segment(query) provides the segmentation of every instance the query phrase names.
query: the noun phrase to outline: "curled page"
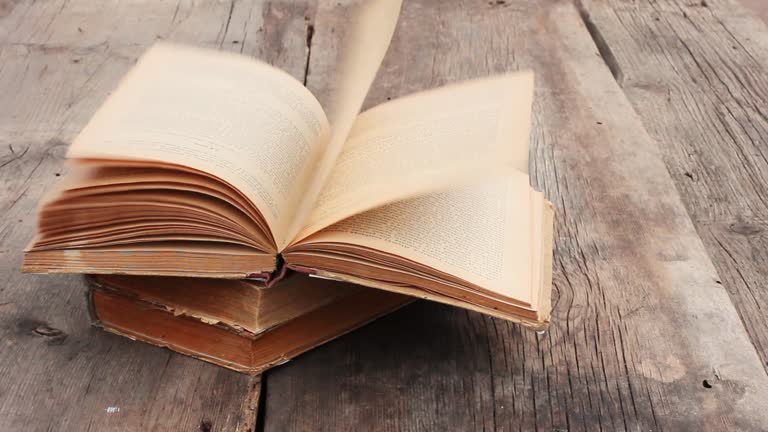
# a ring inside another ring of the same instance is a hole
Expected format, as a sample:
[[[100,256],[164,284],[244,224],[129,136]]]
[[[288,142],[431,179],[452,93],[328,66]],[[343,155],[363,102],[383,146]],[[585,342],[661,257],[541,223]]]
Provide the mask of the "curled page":
[[[343,45],[339,52],[339,65],[332,84],[331,102],[326,111],[331,125],[331,136],[317,165],[315,174],[296,213],[287,240],[294,239],[306,222],[340,154],[362,105],[391,41],[399,16],[402,0],[366,0],[356,6],[352,28],[345,35]],[[279,247],[283,248],[290,242],[287,241]]]
[[[350,216],[384,205],[513,172],[527,172],[528,149],[533,88],[533,73],[521,72],[456,84],[412,95],[380,105],[359,115],[299,237],[303,238]]]
[[[168,166],[181,166],[219,178],[244,194],[262,214],[276,239],[284,235],[307,185],[312,166],[319,156],[329,131],[328,121],[318,101],[302,84],[286,73],[262,62],[239,55],[164,43],[152,47],[139,61],[70,147],[68,157],[75,159],[96,159],[151,162]]]

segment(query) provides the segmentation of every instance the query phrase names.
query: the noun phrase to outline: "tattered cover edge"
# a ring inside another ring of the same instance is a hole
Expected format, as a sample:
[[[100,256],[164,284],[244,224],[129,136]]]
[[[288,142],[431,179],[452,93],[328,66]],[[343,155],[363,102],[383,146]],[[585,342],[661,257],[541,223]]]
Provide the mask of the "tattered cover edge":
[[[206,316],[187,312],[177,313],[179,310],[171,306],[148,299],[135,294],[126,292],[108,284],[102,283],[97,279],[97,275],[83,275],[87,285],[86,298],[89,317],[92,326],[106,329],[102,321],[99,319],[95,309],[95,304],[93,298],[93,290],[100,290],[139,302],[176,316],[188,318],[202,323],[220,328],[244,338],[255,339],[262,333],[283,324],[281,323],[266,329],[258,333],[254,333],[240,326],[231,324],[215,319],[210,319]]]
[[[84,277],[89,286],[94,289],[98,289],[112,293],[116,293],[123,297],[130,298],[135,300],[169,312],[176,316],[183,316],[211,325],[217,326],[237,335],[251,339],[255,338],[261,333],[273,327],[263,329],[259,332],[254,332],[240,325],[233,323],[224,321],[216,317],[182,308],[177,306],[164,303],[151,298],[144,297],[138,294],[131,292],[127,292],[120,288],[99,279],[100,274],[86,274]],[[264,287],[259,285],[254,288],[258,289],[263,289]],[[141,278],[144,276],[135,276]]]
[[[287,320],[281,321],[255,331],[233,322],[195,310],[188,309],[174,304],[170,304],[150,298],[131,292],[126,292],[121,288],[101,280],[99,274],[85,274],[84,277],[89,286],[106,291],[119,294],[124,297],[128,297],[178,316],[188,317],[206,324],[216,326],[246,338],[255,339],[264,333],[275,329],[305,314],[310,313],[341,299],[355,294],[358,290],[351,291],[341,295],[334,296],[332,300],[315,306],[308,309],[303,313]],[[280,274],[280,281],[291,277],[299,272],[290,271],[286,266]],[[272,288],[255,284],[254,289],[261,290]],[[366,288],[355,283],[355,287]],[[135,276],[139,279],[144,276]],[[248,283],[254,284],[250,280]]]
[[[101,290],[107,295],[118,296],[132,300],[155,308],[161,312],[171,315],[173,319],[195,319],[184,316],[177,316],[166,310],[143,300],[117,291],[102,287],[92,279],[85,277],[89,287],[86,292],[87,307],[92,326],[100,328],[108,332],[136,341],[156,346],[212,364],[250,375],[257,375],[273,367],[284,364],[298,356],[317,347],[325,344],[354,331],[407,305],[419,299],[403,297],[402,301],[350,326],[342,331],[324,338],[319,339],[305,346],[290,351],[273,360],[258,366],[253,365],[248,366],[226,360],[201,352],[189,350],[179,345],[165,343],[131,332],[127,332],[119,328],[104,323],[97,316],[94,298],[94,294],[97,290]],[[250,340],[251,345],[257,342],[258,338]],[[204,322],[199,322],[204,325],[211,325]],[[239,337],[243,335],[234,334]]]
[[[259,369],[213,357],[206,354],[184,349],[185,348],[176,345],[164,344],[152,339],[133,333],[123,331],[119,328],[106,324],[98,318],[94,298],[94,294],[97,290],[101,290],[107,295],[120,296],[126,298],[131,298],[131,297],[118,292],[103,288],[86,276],[88,287],[85,294],[87,303],[87,307],[92,326],[113,334],[135,341],[167,349],[175,353],[188,356],[202,361],[233,370],[237,372],[253,375],[258,375],[264,368]],[[154,305],[136,298],[132,300],[154,307]],[[156,308],[162,312],[172,315],[172,313],[160,308]],[[174,316],[174,319],[182,319],[182,317]],[[210,325],[201,321],[199,322],[204,325]],[[195,319],[188,317],[183,317],[186,319]],[[239,337],[243,337],[242,335],[234,334]]]

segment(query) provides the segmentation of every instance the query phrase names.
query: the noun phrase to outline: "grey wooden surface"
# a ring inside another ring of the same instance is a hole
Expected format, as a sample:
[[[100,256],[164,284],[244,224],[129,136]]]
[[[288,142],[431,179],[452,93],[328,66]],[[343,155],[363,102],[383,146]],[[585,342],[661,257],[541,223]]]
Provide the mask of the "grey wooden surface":
[[[408,309],[267,374],[265,430],[336,430],[342,428],[392,430],[623,430],[760,430],[767,421],[762,409],[768,399],[768,380],[757,356],[682,203],[655,141],[650,137],[601,56],[576,7],[567,2],[459,2],[422,1],[406,3],[395,39],[368,102],[372,103],[455,80],[506,70],[533,68],[537,74],[532,178],[556,205],[555,306],[552,329],[541,337],[499,320],[436,305],[424,304]],[[334,34],[335,14],[319,9],[312,52],[324,50],[324,34]],[[313,82],[311,61],[308,85]]]
[[[263,58],[303,79],[307,49],[305,16],[313,16],[305,4],[257,2],[100,2],[96,1],[0,2],[0,171],[2,200],[0,206],[0,275],[0,431],[97,431],[154,430],[249,431],[255,427],[260,380],[90,328],[84,304],[84,282],[78,277],[25,275],[18,272],[22,250],[33,234],[35,206],[43,193],[64,171],[63,156],[67,145],[146,47],[159,38],[235,51]]]
[[[350,17],[347,2],[320,0],[295,1],[169,2],[124,1],[107,3],[73,1],[0,1],[0,175],[2,186],[0,250],[4,280],[0,285],[0,430],[709,430],[766,430],[768,401],[765,242],[765,70],[768,36],[757,2],[748,9],[727,0],[566,1],[406,0],[395,39],[366,104],[461,79],[529,67],[537,73],[531,177],[557,208],[553,326],[543,336],[502,321],[422,301],[265,374],[261,381],[88,328],[80,278],[19,275],[20,251],[33,233],[35,203],[64,170],[62,155],[69,142],[140,53],[157,38],[244,52],[288,70],[321,98],[326,98],[339,40]]]
[[[661,150],[665,162],[691,218],[765,366],[768,370],[768,189],[768,42],[765,24],[734,1],[720,0],[688,5],[683,2],[658,1],[639,8],[620,1],[592,1],[584,3],[584,10],[604,40],[619,76],[619,83]]]

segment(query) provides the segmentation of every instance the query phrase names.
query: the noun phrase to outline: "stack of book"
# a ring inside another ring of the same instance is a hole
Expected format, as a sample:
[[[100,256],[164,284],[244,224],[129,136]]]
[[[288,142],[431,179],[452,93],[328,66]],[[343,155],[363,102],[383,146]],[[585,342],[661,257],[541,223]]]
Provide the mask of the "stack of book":
[[[364,3],[358,35],[345,48],[325,107],[299,81],[277,69],[245,56],[163,43],[154,46],[141,58],[69,147],[69,173],[41,204],[36,235],[25,253],[23,269],[30,272],[89,274],[89,301],[94,321],[106,329],[242,371],[258,372],[357,327],[420,297],[535,327],[547,326],[550,310],[553,207],[531,187],[527,173],[533,75],[525,71],[454,84],[390,101],[359,113],[394,30],[400,2],[380,0]]]

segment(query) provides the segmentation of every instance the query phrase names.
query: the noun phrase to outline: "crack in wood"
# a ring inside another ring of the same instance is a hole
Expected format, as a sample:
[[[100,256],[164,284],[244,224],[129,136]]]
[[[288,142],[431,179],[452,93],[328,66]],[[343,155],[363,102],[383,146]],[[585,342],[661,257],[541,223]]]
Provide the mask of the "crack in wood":
[[[10,164],[15,161],[24,157],[28,151],[30,147],[31,146],[26,146],[22,152],[17,154],[15,150],[12,145],[13,144],[9,144],[8,147],[10,151],[12,156],[7,160],[0,163],[0,168],[2,168]]]
[[[303,85],[305,86],[307,85],[310,68],[310,64],[312,49],[312,42],[315,31],[314,25],[307,16],[305,17],[306,39],[306,57],[304,70]]]
[[[598,50],[600,56],[619,85],[622,86],[624,78],[624,75],[617,59],[613,53],[607,41],[593,21],[589,12],[584,6],[581,0],[575,0],[575,5],[584,24],[589,34]]]
[[[219,48],[221,48],[226,38],[231,21],[233,13],[235,2],[235,0],[231,0],[230,2],[228,14],[227,18],[224,25],[223,32],[220,43],[219,44]]]

